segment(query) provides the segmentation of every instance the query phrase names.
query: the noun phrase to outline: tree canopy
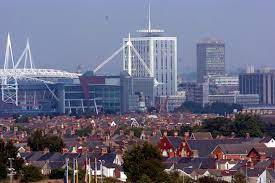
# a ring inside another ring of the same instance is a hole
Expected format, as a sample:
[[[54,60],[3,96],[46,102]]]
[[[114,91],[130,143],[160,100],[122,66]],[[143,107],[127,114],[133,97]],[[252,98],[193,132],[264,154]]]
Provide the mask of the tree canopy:
[[[19,173],[19,171],[22,167],[23,161],[21,158],[17,157],[17,148],[14,146],[12,141],[5,142],[2,140],[0,140],[0,180],[5,179],[7,176],[7,166],[9,162],[8,158],[12,158],[12,160],[13,166],[16,172]]]
[[[162,180],[169,179],[168,175],[164,171],[164,167],[162,163],[162,158],[159,150],[151,144],[145,143],[143,146],[139,145],[135,146],[132,150],[126,152],[123,158],[124,160],[123,168],[127,176],[128,181],[133,182],[166,182]]]
[[[249,134],[252,137],[261,137],[265,135],[273,137],[275,133],[271,132],[275,125],[271,124],[266,124],[260,117],[256,115],[244,114],[239,114],[234,118],[236,119],[232,119],[224,117],[208,118],[203,121],[202,126],[192,126],[194,127],[184,125],[180,127],[179,132],[178,130],[180,136],[184,136],[186,131],[187,132],[191,133],[196,132],[211,132],[211,133],[213,137],[222,136],[228,136],[245,137]],[[168,133],[169,136],[173,135],[173,131],[169,130]]]
[[[241,105],[237,104],[229,104],[217,102],[215,102],[211,104],[209,104],[204,107],[200,104],[194,102],[188,101],[187,101],[183,103],[182,106],[176,109],[175,112],[183,112],[202,113],[211,113],[218,114],[222,115],[229,114],[233,113],[235,109],[238,111],[242,110],[243,107]]]
[[[197,183],[229,183],[227,181],[221,180],[217,180],[216,178],[209,176],[202,176],[204,177],[200,177],[197,181]]]
[[[213,118],[206,119],[203,124],[201,131],[207,131],[211,132],[214,137],[218,136],[219,135],[225,136],[229,136],[233,134],[237,136],[238,137],[244,137],[248,134],[253,137],[262,137],[264,134],[264,124],[260,118],[260,117],[255,115],[239,114],[238,116],[237,114],[235,120],[228,119],[223,117]]]
[[[38,168],[34,166],[30,165],[28,166],[24,166],[22,170],[22,177],[21,182],[36,182],[42,180],[44,178],[39,169],[40,168]]]
[[[204,122],[203,129],[205,129],[205,131],[209,131],[213,134],[212,135],[216,137],[218,135],[229,136],[235,131],[234,122],[230,119],[222,117],[217,117],[219,118],[210,118],[205,120]]]
[[[264,124],[260,117],[256,115],[237,115],[235,121],[235,128],[236,128],[235,132],[237,136],[244,136],[249,133],[251,137],[262,137],[264,133]]]
[[[58,136],[50,135],[44,135],[42,130],[37,130],[33,132],[28,139],[28,144],[33,151],[42,151],[46,148],[48,148],[50,152],[61,152],[65,145],[62,138]]]
[[[232,181],[232,183],[246,183],[245,176],[246,175],[241,174],[243,173],[238,172],[233,176]]]

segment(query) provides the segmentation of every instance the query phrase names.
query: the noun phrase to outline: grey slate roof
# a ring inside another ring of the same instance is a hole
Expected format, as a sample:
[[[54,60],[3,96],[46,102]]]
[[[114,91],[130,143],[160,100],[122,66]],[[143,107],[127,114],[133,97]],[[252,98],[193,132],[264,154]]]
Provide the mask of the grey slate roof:
[[[240,143],[243,141],[240,139],[213,139],[211,140],[187,140],[188,144],[192,151],[193,150],[197,150],[198,152],[198,156],[201,157],[205,157],[209,156],[216,146],[220,144],[235,144]]]
[[[107,165],[108,163],[111,164],[113,163],[115,158],[116,158],[116,153],[107,153],[109,154],[105,154],[99,157],[99,160],[104,160]]]
[[[183,140],[181,137],[169,136],[167,137],[169,141],[170,141],[173,146],[173,147],[178,148],[179,148],[180,144],[184,141]]]
[[[251,149],[252,149],[254,145],[252,144],[221,144],[219,145],[218,145],[225,154],[245,154],[249,153]]]
[[[64,161],[64,158],[62,154],[60,153],[54,152],[50,152],[48,153],[47,153],[41,156],[37,161]]]

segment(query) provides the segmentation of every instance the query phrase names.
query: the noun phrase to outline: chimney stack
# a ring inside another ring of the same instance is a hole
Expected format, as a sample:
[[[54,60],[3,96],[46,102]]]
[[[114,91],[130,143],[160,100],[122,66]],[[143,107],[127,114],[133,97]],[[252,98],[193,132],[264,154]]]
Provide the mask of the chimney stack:
[[[189,132],[185,132],[184,134],[184,138],[187,140],[188,140],[190,135]]]

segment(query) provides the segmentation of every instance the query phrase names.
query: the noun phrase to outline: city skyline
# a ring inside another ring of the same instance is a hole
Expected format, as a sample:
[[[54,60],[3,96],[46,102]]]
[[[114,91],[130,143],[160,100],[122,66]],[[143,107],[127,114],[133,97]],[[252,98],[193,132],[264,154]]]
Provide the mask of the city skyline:
[[[0,31],[0,63],[3,64],[4,58],[4,49],[7,32],[11,32],[15,54],[17,58],[24,47],[26,37],[29,37],[33,53],[34,62],[37,67],[57,68],[76,71],[77,65],[83,65],[84,68],[94,68],[109,56],[121,45],[121,39],[127,36],[128,32],[137,35],[136,30],[147,26],[147,1],[133,1],[119,0],[115,2],[103,1],[88,1],[84,0],[77,3],[66,1],[66,9],[63,8],[64,1],[53,1],[37,2],[30,0],[22,2],[14,0],[0,2],[0,19],[2,23]],[[195,71],[196,65],[196,43],[203,38],[212,37],[224,40],[226,45],[226,61],[227,67],[235,68],[249,64],[259,66],[273,66],[274,53],[272,49],[275,45],[275,25],[268,23],[275,18],[275,12],[271,10],[275,3],[269,0],[262,3],[256,0],[232,1],[222,1],[212,0],[204,1],[176,0],[160,3],[160,0],[152,0],[152,24],[154,28],[160,28],[166,30],[166,36],[178,36],[178,68],[179,74],[184,71],[191,70]],[[117,71],[123,67],[118,68],[116,64],[122,64],[122,56],[119,56],[101,72],[107,72],[115,66]],[[162,12],[167,12],[165,16],[161,15]],[[107,8],[106,3],[108,3],[111,8]],[[125,13],[120,10],[125,8]]]

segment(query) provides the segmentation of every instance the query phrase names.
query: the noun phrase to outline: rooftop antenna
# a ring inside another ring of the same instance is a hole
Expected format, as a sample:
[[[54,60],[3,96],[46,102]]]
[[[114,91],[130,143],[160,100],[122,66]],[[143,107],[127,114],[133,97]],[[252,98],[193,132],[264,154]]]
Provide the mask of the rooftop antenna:
[[[148,0],[148,27],[147,31],[146,29],[141,30],[137,30],[137,32],[144,33],[150,33],[148,34],[153,33],[163,33],[164,31],[165,30],[156,29],[152,29],[151,22],[151,0]]]
[[[150,33],[151,31],[151,1],[149,0],[149,4],[148,13],[148,29]]]

